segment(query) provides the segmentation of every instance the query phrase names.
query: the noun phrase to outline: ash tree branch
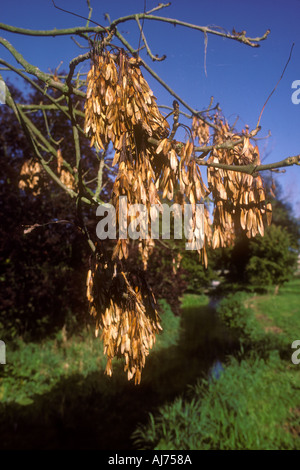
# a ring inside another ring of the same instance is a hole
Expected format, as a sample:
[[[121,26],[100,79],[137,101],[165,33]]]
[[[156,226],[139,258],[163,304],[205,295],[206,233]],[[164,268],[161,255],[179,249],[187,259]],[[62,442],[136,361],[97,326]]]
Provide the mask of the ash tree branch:
[[[147,12],[146,13],[148,16],[150,13],[154,13],[152,12],[157,11],[163,8],[165,8],[171,5],[171,2],[165,4],[159,3],[160,4],[156,7],[155,7]]]
[[[20,108],[22,109],[34,112],[42,110],[55,110],[59,109],[62,111],[67,111],[69,107],[65,106],[61,106],[58,108],[56,103],[54,104],[48,104],[50,105],[42,104],[37,105],[35,104],[19,104]],[[81,117],[85,116],[83,112],[74,108],[74,113]]]
[[[6,86],[6,103],[14,112],[29,141],[34,154],[40,162],[44,169],[53,181],[60,187],[72,198],[77,197],[77,193],[71,189],[67,187],[53,171],[50,167],[48,162],[43,156],[39,150],[39,146],[44,151],[46,151],[56,157],[56,150],[36,127],[32,122],[26,115],[21,108],[13,99],[10,93],[8,88]],[[91,204],[91,201],[85,197],[85,203]],[[66,162],[63,163],[66,165]]]
[[[71,60],[70,64],[69,65],[69,72],[67,77],[66,78],[66,83],[69,87],[72,81],[75,69],[78,64],[90,58],[91,58],[91,51],[88,51],[87,53],[79,55],[79,56]]]
[[[102,33],[111,31],[118,25],[131,20],[145,20],[163,22],[171,24],[175,26],[180,26],[199,31],[206,34],[210,34],[236,41],[252,47],[259,47],[259,43],[267,38],[270,32],[269,28],[261,37],[250,38],[246,36],[246,32],[238,33],[234,32],[232,33],[219,31],[205,26],[201,26],[179,20],[172,18],[162,17],[154,15],[150,15],[151,12],[170,5],[170,3],[157,7],[149,12],[129,15],[117,19],[112,22],[108,28],[102,26],[95,23],[97,26],[93,27],[87,26],[61,29],[43,30],[31,30],[24,28],[20,28],[0,23],[0,30],[8,31],[13,33],[34,36],[48,36],[52,37],[66,35],[82,35],[85,33]],[[89,17],[88,21],[93,22]]]
[[[5,60],[0,59],[0,63],[3,64],[7,65],[8,68],[12,71],[16,73],[20,76],[26,81],[33,87],[37,90],[45,97],[54,104],[56,108],[57,108],[65,114],[68,119],[70,119],[69,115],[66,111],[58,102],[58,100],[56,100],[50,95],[46,93],[45,92],[40,86],[29,77],[26,75],[26,70],[24,70],[25,73],[24,73],[18,69],[4,61]],[[1,39],[0,37],[0,41],[1,43]]]
[[[0,59],[0,63],[19,75],[26,80],[48,99],[52,103],[48,105],[17,105],[8,92],[7,103],[14,111],[19,121],[27,135],[35,154],[50,177],[73,198],[78,200],[81,212],[81,201],[90,204],[101,203],[99,197],[101,192],[103,169],[105,165],[104,158],[101,157],[97,177],[97,187],[95,192],[88,188],[82,177],[81,170],[82,160],[79,133],[84,134],[77,121],[76,117],[85,115],[72,104],[75,96],[85,99],[86,94],[79,89],[79,85],[74,86],[74,75],[76,66],[91,57],[90,51],[75,58],[69,63],[69,71],[63,83],[50,74],[42,72],[39,68],[27,62],[21,54],[4,38],[0,38],[0,42],[13,56],[22,67],[22,71]],[[0,23],[0,29],[14,33],[23,35],[51,37],[67,35],[74,35],[89,41],[89,34],[107,34],[101,41],[102,46],[107,46],[115,35],[128,52],[137,57],[139,51],[134,49],[118,30],[117,26],[131,20],[136,21],[149,57],[155,61],[164,59],[153,55],[149,46],[141,25],[140,20],[156,21],[196,30],[202,32],[205,38],[210,34],[240,42],[251,47],[259,47],[259,43],[268,37],[271,30],[267,30],[263,36],[253,38],[247,37],[245,32],[238,33],[234,31],[230,33],[204,26],[200,26],[171,18],[161,17],[150,14],[160,9],[169,6],[169,3],[159,5],[148,12],[124,16],[110,23],[108,29],[99,25],[92,27],[88,25],[91,20],[91,8],[89,12],[88,24],[84,27],[79,27],[56,30],[29,30],[22,28],[18,28]],[[76,174],[64,159],[63,163],[76,178],[79,189],[78,193],[66,187],[52,170],[40,150],[51,155],[51,158],[56,157],[56,150],[35,126],[26,114],[26,110],[42,110],[44,113],[46,109],[58,109],[71,121],[76,159]],[[215,149],[232,149],[244,142],[245,138],[253,138],[261,128],[257,126],[250,134],[236,138],[237,134],[228,140],[218,145],[195,147],[194,151],[201,154],[195,159],[199,165],[251,174],[266,170],[275,170],[279,168],[300,164],[300,155],[289,157],[277,162],[264,165],[227,165],[219,163],[205,161],[204,158]],[[197,117],[216,131],[220,130],[219,126],[210,121],[203,116],[204,111],[197,111],[187,103],[166,83],[160,77],[145,61],[139,58],[141,64],[159,84],[163,86],[177,102],[182,104],[192,115],[179,112],[189,117]],[[170,138],[174,137],[178,125],[179,107],[173,108],[174,120]],[[60,92],[60,96],[56,99],[46,93],[48,86]],[[45,84],[45,91],[30,78],[27,74],[35,77]],[[154,146],[158,146],[160,142],[150,137],[147,141]],[[212,108],[212,99],[209,107],[205,112],[210,112],[219,107]],[[178,146],[184,145],[180,142],[176,142]],[[64,100],[63,104],[59,103]]]
[[[216,125],[204,119],[200,112],[194,109],[179,96],[168,84],[161,79],[158,75],[143,59],[139,58],[139,59],[143,66],[153,77],[159,83],[178,101],[195,116],[196,116],[201,120],[211,127],[217,130],[218,128]],[[115,33],[118,38],[129,51],[134,55],[136,55],[136,51],[128,42],[117,29]]]
[[[299,155],[293,156],[288,157],[278,162],[267,164],[257,165],[253,164],[243,165],[228,165],[219,163],[203,161],[196,161],[199,165],[226,170],[234,171],[251,175],[261,171],[272,170],[279,168],[287,167],[295,165],[300,165],[300,153]]]
[[[59,91],[65,95],[68,93],[69,89],[68,85],[54,79],[52,75],[41,71],[38,67],[31,64],[11,45],[6,39],[0,37],[0,42],[13,56],[19,64],[23,67],[24,71],[30,75],[34,76],[43,82],[44,82],[47,87],[51,87]],[[74,89],[73,92],[78,96],[83,98],[85,97],[85,93],[77,89]],[[1,60],[1,63],[7,65],[18,73],[18,69],[14,68],[5,62]]]
[[[231,34],[218,31],[211,28],[196,25],[175,19],[156,16],[150,13],[170,5],[168,4],[160,4],[149,12],[125,16],[113,21],[108,28],[103,27],[99,24],[97,27],[71,28],[60,30],[52,30],[48,31],[42,30],[37,31],[14,27],[0,23],[0,29],[21,34],[29,34],[37,36],[50,36],[78,34],[82,36],[83,33],[101,33],[106,32],[110,38],[115,35],[131,53],[135,54],[136,52],[119,32],[116,27],[117,25],[131,20],[135,20],[139,27],[146,48],[149,55],[152,60],[163,60],[153,55],[148,44],[140,23],[140,19],[164,22],[185,27],[203,32],[206,35],[211,34],[242,42],[253,47],[257,47],[259,42],[266,39],[270,31],[268,30],[263,36],[255,38],[250,38],[246,37],[245,32],[239,33],[235,32]],[[52,78],[44,74],[36,68],[33,70],[31,65],[23,59],[21,55],[16,52],[6,40],[2,40],[2,44],[12,52],[18,62],[22,64],[27,73],[32,73],[49,85],[60,89],[63,93],[67,92],[63,84],[51,83]],[[211,127],[216,128],[213,123],[206,121],[200,113],[195,110],[190,106],[179,96],[143,61],[143,65],[146,69],[168,92],[194,115],[198,117]],[[66,81],[66,87],[71,79],[75,68],[78,62],[89,57],[89,53],[71,61],[69,74]],[[89,15],[88,22],[91,21],[91,9],[89,6]],[[59,9],[66,11],[59,7],[54,4]],[[79,89],[76,93],[80,94]],[[74,16],[81,16],[76,14]]]
[[[42,109],[43,116],[47,132],[47,133],[49,137],[51,142],[52,142],[56,145],[59,145],[63,139],[63,137],[58,141],[54,141],[56,140],[52,137],[50,129],[48,120],[47,115],[45,111],[45,109]]]
[[[43,30],[34,30],[23,28],[16,27],[2,23],[0,23],[0,30],[8,31],[8,32],[25,35],[31,36],[54,37],[59,36],[80,35],[82,36],[83,33],[97,33],[104,32],[107,30],[101,26],[91,27],[78,27],[61,29]],[[85,39],[89,39],[86,36]]]
[[[104,154],[102,153],[101,152],[99,166],[97,177],[97,187],[95,193],[95,198],[98,198],[100,195],[101,191],[103,188],[103,172],[105,163],[104,160]]]
[[[259,43],[267,38],[270,32],[269,28],[261,37],[250,38],[246,36],[246,32],[244,31],[241,33],[236,33],[222,32],[205,26],[201,26],[193,24],[172,18],[161,17],[154,15],[150,15],[146,13],[141,13],[139,14],[128,15],[115,20],[111,23],[110,28],[115,27],[120,24],[126,22],[130,20],[142,19],[155,21],[164,22],[171,24],[175,26],[182,26],[191,29],[197,30],[202,32],[202,33],[215,35],[221,37],[237,41],[249,46],[254,47],[259,47]]]
[[[144,43],[148,54],[150,58],[154,61],[161,61],[165,60],[166,56],[166,55],[161,56],[163,57],[154,56],[151,51],[148,44],[147,40],[143,31],[143,29],[140,23],[138,15],[136,15],[136,21],[138,25],[142,39]]]

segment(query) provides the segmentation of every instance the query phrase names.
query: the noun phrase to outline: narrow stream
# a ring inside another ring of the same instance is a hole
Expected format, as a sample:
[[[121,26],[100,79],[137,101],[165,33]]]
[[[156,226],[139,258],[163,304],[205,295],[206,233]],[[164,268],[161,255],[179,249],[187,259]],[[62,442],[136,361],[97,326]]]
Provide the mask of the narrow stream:
[[[102,370],[92,372],[85,377],[77,373],[63,378],[47,393],[34,395],[34,404],[22,406],[12,402],[1,409],[0,432],[4,436],[2,448],[27,449],[37,448],[44,449],[96,449],[100,450],[119,449],[133,449],[132,434],[139,423],[146,423],[149,417],[148,412],[156,413],[159,407],[171,402],[187,391],[187,385],[194,385],[199,378],[219,378],[223,371],[223,364],[227,355],[232,354],[236,345],[228,330],[223,326],[216,312],[217,305],[220,299],[212,297],[208,305],[183,308],[180,320],[180,331],[177,341],[165,348],[151,352],[148,358],[141,385],[137,386],[127,381],[122,370],[118,377],[117,371],[111,378],[104,375]]]

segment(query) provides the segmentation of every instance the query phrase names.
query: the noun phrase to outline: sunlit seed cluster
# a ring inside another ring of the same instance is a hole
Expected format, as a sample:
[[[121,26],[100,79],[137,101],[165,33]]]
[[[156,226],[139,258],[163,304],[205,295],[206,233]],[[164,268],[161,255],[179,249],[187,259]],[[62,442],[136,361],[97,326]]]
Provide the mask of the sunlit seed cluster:
[[[124,368],[129,380],[134,378],[136,384],[140,383],[142,370],[145,365],[146,357],[155,343],[156,335],[161,329],[159,316],[157,311],[155,299],[151,290],[140,272],[130,278],[123,272],[111,272],[107,264],[95,263],[94,268],[89,270],[87,278],[87,297],[90,307],[90,313],[96,319],[96,337],[100,328],[102,332],[101,338],[104,346],[104,352],[108,358],[105,373],[111,377],[113,371],[112,362],[114,357],[124,357],[126,362]]]
[[[37,162],[31,159],[25,161],[22,166],[20,173],[19,188],[23,190],[27,188],[31,190],[33,195],[35,196],[39,195],[41,191],[40,184],[40,176],[42,169],[41,165]]]
[[[207,171],[208,187],[204,183],[195,154],[195,141],[204,146],[211,142],[214,147],[227,141],[238,142],[229,148],[212,150],[207,162],[231,165],[260,164],[258,148],[252,145],[246,129],[242,137],[235,133],[216,114],[213,136],[207,123],[197,117],[193,118],[190,137],[184,145],[170,138],[169,125],[159,110],[152,92],[141,72],[138,59],[128,56],[120,50],[115,56],[106,51],[93,56],[92,67],[87,76],[87,96],[85,106],[85,131],[91,140],[91,144],[105,151],[111,142],[114,149],[113,166],[117,166],[118,172],[113,185],[112,202],[116,210],[118,233],[126,231],[128,226],[136,221],[136,214],[131,215],[129,210],[125,219],[119,220],[120,196],[126,196],[127,210],[131,204],[142,204],[146,209],[147,224],[139,229],[145,232],[137,243],[145,271],[154,245],[149,228],[159,215],[152,206],[161,207],[164,200],[180,200],[183,212],[186,202],[193,208],[189,228],[193,231],[197,230],[196,204],[204,201],[209,194],[214,200],[213,222],[211,221],[208,206],[204,206],[204,247],[197,249],[204,266],[208,264],[206,247],[214,248],[232,245],[237,228],[244,230],[249,238],[265,232],[262,215],[266,213],[267,223],[271,222],[271,205],[265,201],[265,193],[261,177],[224,169],[209,167]],[[112,267],[128,258],[130,245],[128,238],[117,237],[112,257],[106,264],[97,262],[87,275],[87,294],[91,314],[96,318],[96,333],[101,328],[104,351],[108,359],[105,373],[112,375],[112,358],[124,356],[128,379],[135,378],[135,383],[139,383],[146,358],[155,341],[155,336],[161,328],[153,294],[139,276],[132,276],[131,272]],[[110,287],[106,288],[107,275]]]
[[[228,246],[233,243],[235,236],[235,227],[239,226],[245,231],[248,238],[254,237],[259,233],[262,237],[264,234],[264,227],[263,216],[266,212],[267,223],[270,224],[272,216],[272,207],[270,203],[266,203],[265,192],[261,176],[257,174],[253,176],[245,173],[218,168],[208,167],[208,179],[209,187],[213,196],[215,205],[214,214],[214,231],[212,241],[212,248]],[[229,165],[244,165],[251,164],[260,165],[260,160],[259,151],[257,146],[254,147],[246,133],[242,143],[235,146],[231,149],[225,149],[213,150],[209,158],[208,162],[219,163]],[[234,136],[230,133],[228,124],[220,122],[219,125],[220,131],[214,135],[214,144],[225,142],[229,135],[231,140],[239,140],[240,136]]]

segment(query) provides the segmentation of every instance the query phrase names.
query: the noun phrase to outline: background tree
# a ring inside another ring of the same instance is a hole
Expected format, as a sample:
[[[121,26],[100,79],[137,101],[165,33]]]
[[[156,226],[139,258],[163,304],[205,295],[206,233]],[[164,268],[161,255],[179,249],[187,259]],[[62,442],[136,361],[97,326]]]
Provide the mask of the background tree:
[[[246,274],[251,284],[258,285],[262,284],[263,286],[276,285],[275,293],[277,293],[280,285],[287,281],[291,278],[295,271],[298,254],[296,251],[291,249],[292,240],[290,234],[279,226],[271,226],[266,232],[265,236],[260,239],[253,239],[250,243],[250,258],[246,268]]]
[[[259,236],[251,240],[241,234],[238,237],[235,246],[228,253],[228,264],[230,271],[227,276],[228,282],[242,282],[244,286],[255,287],[263,290],[271,285],[275,286],[276,293],[280,285],[287,281],[294,273],[296,269],[299,250],[300,230],[299,221],[294,217],[291,205],[283,200],[282,188],[279,181],[275,182],[273,178],[267,176],[265,179],[265,187],[273,208],[273,215],[272,226],[267,228],[263,237]]]
[[[32,162],[33,152],[13,112],[9,107],[0,106],[0,123],[1,129],[0,152],[2,174],[0,183],[1,199],[1,266],[2,270],[1,285],[1,303],[2,307],[0,316],[1,338],[5,339],[20,336],[27,340],[36,339],[53,332],[57,327],[61,328],[67,321],[68,329],[73,327],[77,320],[85,322],[86,303],[83,296],[78,296],[78,290],[84,292],[85,281],[89,252],[80,232],[76,227],[76,213],[70,200],[66,193],[56,186],[38,166],[36,176],[28,174],[28,162]],[[68,123],[48,113],[48,123],[55,139],[56,133],[68,136]],[[15,99],[19,98],[25,104],[28,100],[11,85],[10,89]],[[43,113],[34,115],[35,124],[44,124]],[[39,100],[40,96],[33,94],[30,98],[31,104]],[[68,147],[67,143],[60,142],[61,147]]]

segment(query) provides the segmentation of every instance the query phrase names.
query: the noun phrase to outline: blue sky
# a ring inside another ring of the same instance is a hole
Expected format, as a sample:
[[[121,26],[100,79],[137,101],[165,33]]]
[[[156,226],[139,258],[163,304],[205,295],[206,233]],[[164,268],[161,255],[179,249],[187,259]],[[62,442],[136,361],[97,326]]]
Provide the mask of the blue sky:
[[[300,153],[300,105],[292,104],[292,82],[300,79],[300,0],[209,0],[174,0],[170,7],[159,11],[157,15],[175,18],[203,26],[214,25],[231,31],[234,26],[236,31],[246,30],[250,37],[261,36],[270,27],[271,32],[267,40],[262,42],[260,48],[251,48],[236,42],[212,36],[208,37],[206,64],[207,76],[204,67],[204,38],[201,32],[162,23],[145,22],[144,30],[153,54],[167,55],[166,61],[153,64],[144,52],[144,57],[153,68],[179,95],[195,109],[204,109],[208,104],[212,95],[220,105],[224,114],[232,124],[238,115],[238,131],[247,123],[251,128],[255,127],[263,104],[277,82],[288,58],[292,44],[295,43],[291,60],[284,76],[266,107],[261,120],[262,131],[259,136],[265,136],[271,131],[271,138],[259,142],[262,157],[267,164]],[[61,28],[86,25],[84,20],[55,9],[51,0],[11,0],[1,4],[1,22],[25,28],[40,29]],[[28,61],[47,71],[56,67],[63,61],[61,68],[66,70],[71,59],[83,52],[68,37],[52,38],[31,38],[0,31],[0,35],[9,40],[24,56]],[[112,0],[108,1],[91,0],[94,20],[105,26],[104,13],[109,13],[112,20],[124,15],[144,11],[144,0]],[[285,198],[293,205],[295,214],[300,217],[300,166],[286,169],[286,173],[276,177],[283,186]],[[85,16],[89,13],[85,0],[56,0],[59,6]],[[137,25],[133,21],[120,25],[121,32],[134,47],[138,47],[139,37]],[[173,98],[145,73],[159,103],[171,106]],[[145,9],[149,10],[157,5],[159,1],[147,0]],[[11,60],[9,54],[1,47],[0,58]],[[90,64],[86,63],[81,69],[85,72]]]

